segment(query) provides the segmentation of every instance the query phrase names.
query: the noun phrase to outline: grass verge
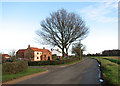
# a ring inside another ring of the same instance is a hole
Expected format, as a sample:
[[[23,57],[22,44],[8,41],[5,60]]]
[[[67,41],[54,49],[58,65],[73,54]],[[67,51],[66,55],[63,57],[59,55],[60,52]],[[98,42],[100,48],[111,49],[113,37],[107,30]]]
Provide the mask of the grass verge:
[[[27,68],[27,69],[21,72],[14,74],[2,73],[2,82],[3,82],[15,79],[23,76],[32,74],[40,72],[43,72],[47,70],[43,69],[39,69],[35,68],[37,69],[33,68]]]
[[[108,59],[104,59],[104,57],[91,57],[98,60],[101,64],[102,78],[104,79],[104,83],[103,84],[111,86],[111,85],[114,86],[120,86],[120,82],[118,82],[120,79],[120,77],[118,75],[118,64],[110,61]]]

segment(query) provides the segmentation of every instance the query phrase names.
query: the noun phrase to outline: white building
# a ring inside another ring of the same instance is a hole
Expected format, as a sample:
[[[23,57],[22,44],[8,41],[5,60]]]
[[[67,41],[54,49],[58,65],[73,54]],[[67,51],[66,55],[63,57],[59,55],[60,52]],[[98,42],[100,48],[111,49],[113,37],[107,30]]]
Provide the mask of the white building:
[[[52,55],[56,54],[58,56],[62,56],[62,52],[60,51],[58,50],[60,49],[51,49]]]

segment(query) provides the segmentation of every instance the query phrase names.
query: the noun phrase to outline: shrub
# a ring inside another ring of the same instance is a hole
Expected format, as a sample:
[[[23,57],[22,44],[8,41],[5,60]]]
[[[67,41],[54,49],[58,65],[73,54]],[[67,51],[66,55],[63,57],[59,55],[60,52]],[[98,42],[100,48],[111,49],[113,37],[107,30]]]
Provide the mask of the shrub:
[[[64,64],[78,60],[80,59],[78,58],[73,58],[75,59],[71,59],[61,60],[54,60],[50,61],[52,60],[48,61],[29,61],[28,64],[30,66],[36,66],[49,65],[55,65]]]
[[[4,62],[13,62],[13,60],[9,59],[8,59]]]
[[[2,64],[2,71],[5,72],[6,72],[10,74],[16,74],[16,73],[24,71],[26,68],[27,70],[28,64],[28,63],[24,61],[18,61],[16,62],[7,62]]]
[[[58,58],[56,54],[54,54],[53,56],[52,54],[52,59],[54,59]]]

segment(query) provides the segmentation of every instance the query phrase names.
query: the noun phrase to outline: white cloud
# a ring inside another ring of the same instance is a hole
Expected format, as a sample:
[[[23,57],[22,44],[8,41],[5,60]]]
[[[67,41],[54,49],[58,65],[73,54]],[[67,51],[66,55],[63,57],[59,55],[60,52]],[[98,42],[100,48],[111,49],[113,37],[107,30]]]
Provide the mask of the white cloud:
[[[118,6],[118,0],[114,0],[116,1],[111,1],[107,2],[105,6],[108,7],[116,8],[117,10]]]
[[[101,2],[97,4],[91,5],[90,5],[86,7],[81,10],[79,10],[80,13],[84,15],[86,19],[88,19],[96,21],[102,23],[117,22],[118,20],[117,16],[118,18],[117,14],[118,16],[117,10],[118,12],[118,2],[117,1],[115,2],[108,2],[104,3],[106,2]]]
[[[86,45],[86,53],[99,53],[103,51],[103,50],[107,50],[116,49],[118,48],[118,31],[117,27],[118,21],[118,2],[99,2],[101,3],[96,3],[89,5],[86,7],[80,10],[77,11],[79,11],[82,16],[83,14],[84,19],[87,20],[87,24],[91,25],[90,28],[90,33],[88,38],[87,36],[87,38],[83,40],[83,44]]]

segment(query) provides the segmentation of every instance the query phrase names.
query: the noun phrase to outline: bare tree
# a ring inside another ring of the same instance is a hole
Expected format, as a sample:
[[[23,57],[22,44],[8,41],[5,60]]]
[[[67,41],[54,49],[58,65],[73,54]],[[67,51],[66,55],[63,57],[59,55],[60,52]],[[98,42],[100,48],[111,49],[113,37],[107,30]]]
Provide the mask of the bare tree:
[[[71,12],[72,13],[68,13],[65,9],[61,9],[56,12],[54,12],[50,13],[50,17],[48,17],[44,20],[41,23],[41,27],[43,28],[37,31],[36,30],[36,34],[40,37],[39,41],[41,38],[41,36],[43,40],[44,38],[44,43],[48,43],[46,44],[50,43],[48,44],[59,47],[62,51],[62,55],[63,57],[66,51],[66,54],[68,54],[68,50],[71,44],[78,39],[80,40],[84,39],[87,35],[88,31],[88,28],[87,28],[85,23],[80,16],[76,14]]]
[[[72,54],[73,52],[76,56],[80,56],[80,58],[83,53],[84,50],[85,52],[85,46],[79,42],[78,43],[74,43],[72,47]]]
[[[15,51],[17,50],[13,49],[11,51],[10,49],[9,55],[11,56],[11,60],[15,61],[16,59],[16,52]]]
[[[10,50],[9,54],[11,57],[15,57],[16,55],[15,49],[11,49],[13,50]]]

